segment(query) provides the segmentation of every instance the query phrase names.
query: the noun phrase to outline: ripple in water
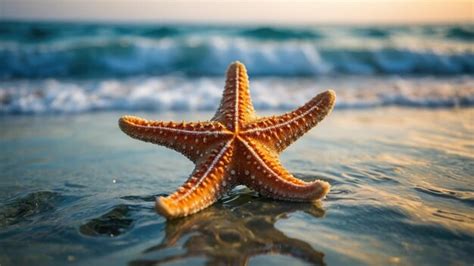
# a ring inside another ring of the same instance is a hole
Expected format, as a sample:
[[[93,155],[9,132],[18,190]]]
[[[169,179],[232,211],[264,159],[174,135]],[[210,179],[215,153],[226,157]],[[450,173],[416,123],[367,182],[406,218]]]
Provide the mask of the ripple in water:
[[[323,179],[331,183],[332,188],[322,208],[318,205],[294,203],[263,199],[256,193],[239,189],[226,196],[214,205],[195,215],[174,221],[167,221],[153,209],[156,193],[171,192],[182,183],[192,166],[190,162],[182,163],[183,158],[162,149],[134,142],[124,142],[122,133],[116,130],[116,113],[99,113],[76,116],[6,117],[0,119],[0,133],[7,138],[0,138],[2,168],[0,175],[0,265],[11,265],[154,265],[168,262],[184,265],[221,264],[280,265],[295,265],[305,263],[312,265],[471,265],[474,260],[474,227],[472,177],[473,163],[472,126],[473,110],[431,110],[382,108],[356,111],[336,111],[324,125],[317,128],[286,152],[281,161],[297,176],[305,180]],[[209,118],[213,114],[163,114],[165,119]],[[112,184],[113,178],[121,181]]]
[[[427,183],[422,184],[424,185],[420,185],[416,187],[415,186],[415,190],[432,196],[439,197],[447,198],[457,200],[461,202],[465,203],[471,206],[474,206],[474,192],[472,191],[459,191],[436,187]]]

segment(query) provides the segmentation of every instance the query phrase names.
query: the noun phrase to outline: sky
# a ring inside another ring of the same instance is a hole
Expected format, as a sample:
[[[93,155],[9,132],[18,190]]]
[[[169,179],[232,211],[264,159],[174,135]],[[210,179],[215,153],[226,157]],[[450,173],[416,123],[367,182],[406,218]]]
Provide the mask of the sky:
[[[0,0],[0,19],[90,21],[149,22],[164,22],[244,24],[258,23],[265,24],[375,24],[432,23],[474,22],[474,0],[324,0],[305,1],[301,0],[286,1],[268,0],[239,1],[231,0],[198,1],[172,0]]]

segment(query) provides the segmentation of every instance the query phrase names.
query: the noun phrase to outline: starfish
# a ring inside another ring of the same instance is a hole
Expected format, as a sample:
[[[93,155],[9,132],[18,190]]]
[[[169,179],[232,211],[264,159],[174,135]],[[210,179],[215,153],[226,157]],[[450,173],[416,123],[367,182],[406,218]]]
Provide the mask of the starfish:
[[[124,116],[119,119],[119,125],[122,131],[133,138],[161,145],[178,151],[195,163],[195,168],[186,182],[171,195],[157,198],[155,205],[157,212],[169,219],[193,214],[211,205],[237,185],[245,185],[263,196],[281,200],[298,201],[311,201],[321,199],[328,193],[330,186],[327,182],[319,180],[306,182],[295,177],[284,168],[278,158],[279,153],[321,121],[333,108],[335,101],[335,92],[328,90],[316,96],[304,105],[283,115],[258,118],[255,113],[250,95],[247,71],[241,62],[233,62],[228,68],[222,100],[216,113],[210,121],[181,123],[148,120],[132,116]]]

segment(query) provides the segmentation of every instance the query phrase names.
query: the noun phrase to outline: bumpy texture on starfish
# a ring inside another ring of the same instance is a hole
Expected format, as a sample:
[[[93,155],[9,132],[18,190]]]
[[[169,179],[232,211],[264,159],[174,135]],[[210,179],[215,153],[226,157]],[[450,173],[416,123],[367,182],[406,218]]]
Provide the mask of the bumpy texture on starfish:
[[[183,154],[195,163],[196,167],[187,181],[174,193],[167,197],[159,197],[156,201],[156,210],[167,218],[183,217],[197,212],[214,203],[225,193],[237,185],[243,184],[267,197],[284,200],[297,201],[313,201],[324,197],[331,187],[328,183],[320,180],[306,182],[294,177],[280,163],[278,154],[322,120],[333,108],[335,101],[335,93],[329,90],[316,96],[300,108],[279,116],[257,118],[250,98],[248,77],[245,66],[239,62],[234,62],[228,67],[225,88],[220,106],[212,120],[204,122],[179,123],[147,120],[131,116],[123,116],[119,121],[119,125],[123,132],[134,138],[168,147]]]

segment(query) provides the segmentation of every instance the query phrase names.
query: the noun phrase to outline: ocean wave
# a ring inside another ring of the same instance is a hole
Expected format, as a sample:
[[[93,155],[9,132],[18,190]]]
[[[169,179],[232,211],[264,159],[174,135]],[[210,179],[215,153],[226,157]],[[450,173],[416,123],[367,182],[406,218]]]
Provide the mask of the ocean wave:
[[[474,49],[472,45],[473,32],[471,25],[421,26],[338,27],[322,26],[291,27],[275,26],[221,26],[151,25],[56,23],[25,23],[3,22],[0,27],[0,79],[64,77],[76,78],[113,77],[119,76],[180,74],[206,76],[221,75],[230,61],[239,60],[245,63],[253,76],[316,76],[324,74],[405,75],[454,75],[474,73]]]
[[[318,39],[324,36],[316,30],[304,29],[279,28],[269,27],[258,27],[256,28],[241,30],[240,34],[254,38],[268,40],[278,40],[299,39]]]
[[[452,27],[447,31],[446,36],[446,37],[450,38],[463,40],[467,40],[471,41],[474,40],[474,30],[472,24],[471,26],[461,27]]]
[[[365,37],[381,39],[400,36],[401,32],[405,36],[420,38],[435,36],[442,38],[449,38],[466,41],[471,41],[474,37],[473,23],[445,25],[416,25],[394,26],[387,25],[381,26],[330,26],[326,25],[300,26],[235,26],[168,24],[143,24],[135,23],[131,24],[89,23],[55,22],[28,22],[0,21],[0,40],[16,40],[24,42],[41,42],[73,37],[109,37],[126,36],[162,38],[193,34],[201,35],[253,37],[264,40],[276,40],[285,41],[295,39],[311,39],[330,38],[343,35],[344,38]]]
[[[156,38],[164,38],[172,36],[176,36],[182,33],[190,32],[184,27],[169,26],[161,25],[116,25],[98,24],[76,23],[30,23],[0,22],[0,40],[17,41],[25,43],[31,43],[55,41],[70,38],[101,37],[138,36]]]
[[[0,44],[0,78],[6,79],[19,78],[70,77],[110,77],[128,75],[162,75],[172,73],[182,73],[188,75],[221,75],[230,61],[239,60],[247,65],[250,73],[255,76],[313,76],[323,74],[417,74],[421,75],[432,74],[453,75],[474,73],[474,53],[470,51],[455,52],[391,47],[368,48],[358,47],[349,48],[341,47],[324,47],[311,42],[269,43],[254,42],[246,39],[236,39],[220,37],[200,38],[187,37],[183,39],[175,38],[167,38],[160,40],[133,37],[121,37],[108,39],[100,38],[70,40],[45,44],[35,44],[29,45],[5,42]]]
[[[0,114],[78,113],[103,110],[146,111],[213,111],[220,101],[224,80],[220,78],[188,78],[181,76],[151,77],[120,79],[78,80],[59,80],[55,79],[10,81],[0,82]],[[257,78],[251,80],[251,93],[255,107],[260,110],[289,109],[302,104],[324,90],[331,88],[337,92],[336,109],[354,109],[387,106],[402,106],[432,108],[474,106],[474,79],[469,76],[450,78],[370,78],[351,76],[338,76],[321,78]]]

